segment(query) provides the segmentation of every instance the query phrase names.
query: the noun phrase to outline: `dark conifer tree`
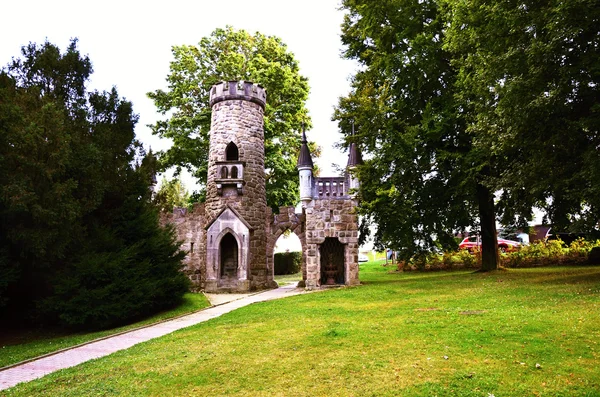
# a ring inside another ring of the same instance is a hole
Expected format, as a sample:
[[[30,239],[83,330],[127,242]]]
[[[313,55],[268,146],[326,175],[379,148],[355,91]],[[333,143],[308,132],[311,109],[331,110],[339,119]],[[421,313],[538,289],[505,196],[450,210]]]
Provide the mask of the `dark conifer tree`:
[[[22,48],[22,58],[13,60],[0,74],[0,220],[0,304],[5,315],[11,314],[22,319],[56,321],[69,325],[89,327],[106,327],[174,305],[188,288],[187,279],[180,271],[183,254],[179,249],[172,230],[160,228],[156,210],[150,202],[151,169],[137,163],[146,155],[135,138],[134,129],[137,119],[130,103],[120,98],[115,88],[108,92],[87,91],[86,84],[93,70],[89,58],[81,56],[74,39],[64,54],[51,43],[31,44]]]

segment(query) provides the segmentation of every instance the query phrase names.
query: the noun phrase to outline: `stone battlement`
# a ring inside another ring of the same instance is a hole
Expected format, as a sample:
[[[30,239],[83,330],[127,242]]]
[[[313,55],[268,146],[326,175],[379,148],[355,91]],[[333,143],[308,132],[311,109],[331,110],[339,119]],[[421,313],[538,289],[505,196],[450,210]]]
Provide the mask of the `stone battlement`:
[[[266,91],[262,86],[246,81],[227,81],[216,84],[212,87],[210,93],[210,103],[211,108],[213,105],[222,101],[231,100],[244,100],[259,104],[264,110],[266,102]]]

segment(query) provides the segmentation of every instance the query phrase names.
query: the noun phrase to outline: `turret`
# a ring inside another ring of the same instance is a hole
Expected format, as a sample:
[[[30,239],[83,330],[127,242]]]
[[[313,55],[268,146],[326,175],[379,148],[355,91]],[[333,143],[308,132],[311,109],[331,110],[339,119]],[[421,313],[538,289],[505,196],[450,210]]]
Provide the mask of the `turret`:
[[[313,164],[311,155],[308,146],[305,132],[303,129],[300,153],[298,158],[297,167],[299,172],[300,184],[300,199],[305,207],[309,201],[312,201],[313,179]]]
[[[359,187],[359,181],[355,174],[356,168],[359,165],[363,163],[361,153],[358,147],[355,143],[350,143],[349,154],[347,168],[346,168],[348,176],[348,186],[349,190],[357,190]]]
[[[266,266],[266,255],[267,241],[265,215],[267,211],[265,177],[263,116],[266,100],[266,91],[260,85],[245,81],[226,81],[214,85],[210,91],[211,120],[205,212],[207,218],[206,235],[206,271],[205,291],[247,291],[252,288],[266,288],[272,286],[272,272],[268,272]]]

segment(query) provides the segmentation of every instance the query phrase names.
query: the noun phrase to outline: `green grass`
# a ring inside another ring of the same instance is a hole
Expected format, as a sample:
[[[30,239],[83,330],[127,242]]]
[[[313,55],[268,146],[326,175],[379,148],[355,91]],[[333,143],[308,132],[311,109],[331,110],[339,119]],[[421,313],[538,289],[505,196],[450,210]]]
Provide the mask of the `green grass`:
[[[302,280],[302,274],[303,273],[299,272],[298,273],[286,275],[275,275],[274,277],[275,281],[280,285],[278,286],[282,286],[296,282]]]
[[[361,265],[362,286],[307,294],[248,306],[214,319],[114,354],[16,387],[6,392],[6,396],[283,396],[499,396],[600,396],[600,268],[587,267],[516,269],[485,274],[462,271],[426,273],[390,273],[391,268],[369,263]]]
[[[21,332],[17,335],[4,335],[0,344],[0,368],[45,354],[107,336],[188,313],[210,306],[209,302],[203,294],[185,293],[182,304],[173,309],[156,314],[141,321],[117,328],[94,332],[68,333],[67,331],[54,329],[50,330],[43,329]]]

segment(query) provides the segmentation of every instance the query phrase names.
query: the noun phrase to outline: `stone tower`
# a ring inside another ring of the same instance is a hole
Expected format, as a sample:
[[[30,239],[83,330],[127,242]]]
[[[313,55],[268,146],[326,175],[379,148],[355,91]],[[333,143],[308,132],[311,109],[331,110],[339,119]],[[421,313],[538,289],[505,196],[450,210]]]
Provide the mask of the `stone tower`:
[[[266,216],[267,210],[265,185],[263,116],[267,93],[261,86],[248,82],[221,82],[211,88],[210,95],[210,104],[212,111],[208,165],[208,173],[205,210],[206,224],[205,232],[206,261],[205,290],[211,292],[229,292],[268,288],[274,286],[272,272],[267,272],[266,261]]]
[[[243,292],[277,287],[274,281],[274,252],[277,240],[283,233],[290,232],[296,234],[302,246],[302,280],[299,285],[311,289],[323,286],[359,284],[357,199],[353,192],[359,185],[353,171],[362,163],[359,147],[351,145],[345,175],[337,177],[315,177],[313,162],[304,131],[297,166],[300,182],[301,213],[295,213],[295,207],[281,207],[274,214],[266,202],[264,141],[263,118],[266,100],[265,90],[261,86],[248,82],[221,82],[211,88],[210,103],[212,111],[205,203],[197,203],[190,213],[184,208],[175,208],[172,214],[163,214],[163,222],[173,224],[187,254],[184,260],[184,272],[190,277],[194,289],[209,292]]]

